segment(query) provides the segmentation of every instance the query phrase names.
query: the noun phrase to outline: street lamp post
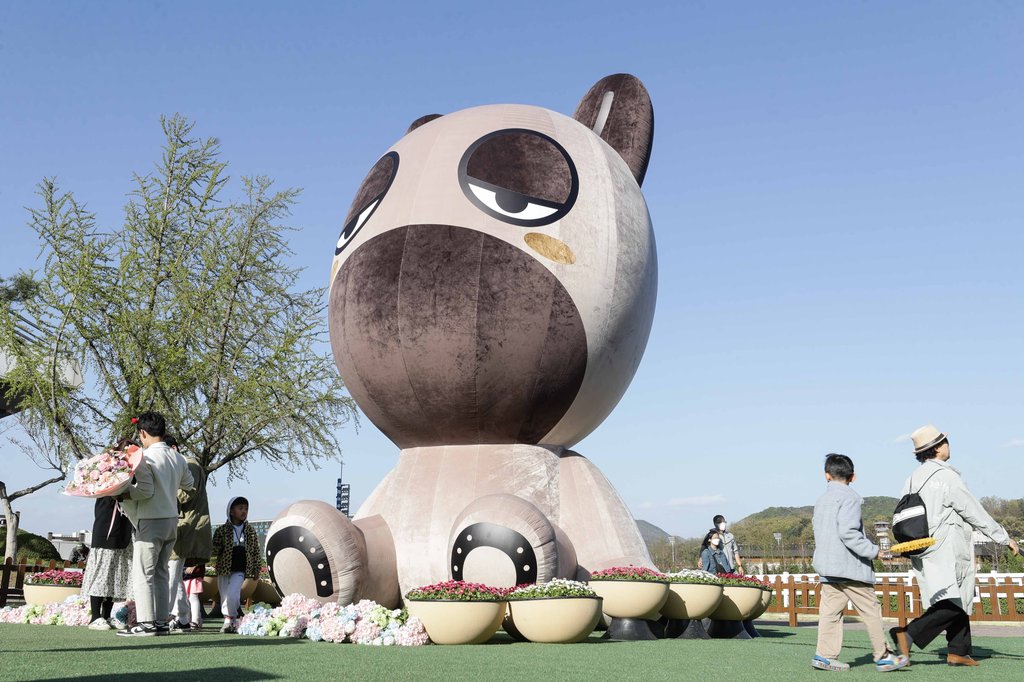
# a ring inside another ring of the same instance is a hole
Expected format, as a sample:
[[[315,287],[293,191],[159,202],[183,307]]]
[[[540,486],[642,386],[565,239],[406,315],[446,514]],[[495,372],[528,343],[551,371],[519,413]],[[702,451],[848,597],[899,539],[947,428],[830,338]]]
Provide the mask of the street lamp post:
[[[783,537],[781,532],[774,532],[773,535],[782,556],[782,563],[780,563],[780,569],[784,569],[784,549],[781,544],[782,538]]]
[[[675,536],[670,536],[671,556],[671,563],[672,571],[676,571],[676,564],[675,566],[676,561],[675,550],[674,545],[675,547]]]

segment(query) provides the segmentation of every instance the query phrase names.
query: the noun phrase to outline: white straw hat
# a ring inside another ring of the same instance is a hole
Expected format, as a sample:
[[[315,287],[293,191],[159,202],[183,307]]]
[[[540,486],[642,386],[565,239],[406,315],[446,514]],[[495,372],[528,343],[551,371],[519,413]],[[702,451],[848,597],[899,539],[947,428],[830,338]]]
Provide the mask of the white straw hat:
[[[936,446],[946,439],[947,435],[939,431],[935,426],[928,424],[917,429],[910,435],[914,445],[914,450],[915,454],[922,452]]]

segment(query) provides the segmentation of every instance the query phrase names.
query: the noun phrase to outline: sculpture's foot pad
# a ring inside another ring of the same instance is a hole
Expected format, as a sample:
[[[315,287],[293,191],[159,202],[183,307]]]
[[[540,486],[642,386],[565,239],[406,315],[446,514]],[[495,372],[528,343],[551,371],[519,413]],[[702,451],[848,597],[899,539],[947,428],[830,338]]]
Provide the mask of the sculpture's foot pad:
[[[708,632],[711,639],[727,639],[748,640],[752,639],[751,635],[747,632],[742,621],[728,621],[712,620]]]
[[[704,640],[712,638],[707,632],[701,620],[671,619],[667,623],[665,629],[665,638],[684,639],[700,639]]]
[[[657,622],[639,618],[613,618],[602,639],[633,641],[641,641],[656,640],[660,638],[655,630]]]
[[[748,635],[752,638],[760,638],[761,636],[755,627],[753,619],[749,619],[744,621],[743,622],[743,626]]]

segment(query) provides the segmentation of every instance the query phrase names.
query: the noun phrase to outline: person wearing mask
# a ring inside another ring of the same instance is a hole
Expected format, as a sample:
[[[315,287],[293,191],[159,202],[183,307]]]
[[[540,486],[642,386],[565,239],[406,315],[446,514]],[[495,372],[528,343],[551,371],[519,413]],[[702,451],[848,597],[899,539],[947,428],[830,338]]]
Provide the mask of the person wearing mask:
[[[737,573],[743,574],[743,564],[738,549],[737,543],[735,537],[728,529],[728,523],[723,515],[716,515],[713,519],[714,528],[718,531],[722,540],[724,554]]]
[[[700,563],[701,569],[715,574],[732,573],[733,571],[732,567],[722,548],[722,540],[717,530],[710,530],[706,535],[701,544]]]

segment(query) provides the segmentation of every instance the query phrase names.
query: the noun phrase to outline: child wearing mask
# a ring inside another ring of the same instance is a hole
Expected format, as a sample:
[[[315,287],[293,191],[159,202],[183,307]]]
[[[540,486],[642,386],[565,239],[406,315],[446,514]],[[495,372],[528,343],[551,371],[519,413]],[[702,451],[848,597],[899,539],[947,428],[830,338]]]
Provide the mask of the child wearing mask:
[[[221,633],[237,633],[237,628],[242,584],[245,578],[257,579],[261,566],[259,542],[256,532],[247,521],[249,503],[247,499],[241,496],[230,499],[227,509],[227,522],[217,528],[213,538],[213,551],[217,557],[215,566],[217,575],[218,589],[221,596],[221,608],[224,619]]]

